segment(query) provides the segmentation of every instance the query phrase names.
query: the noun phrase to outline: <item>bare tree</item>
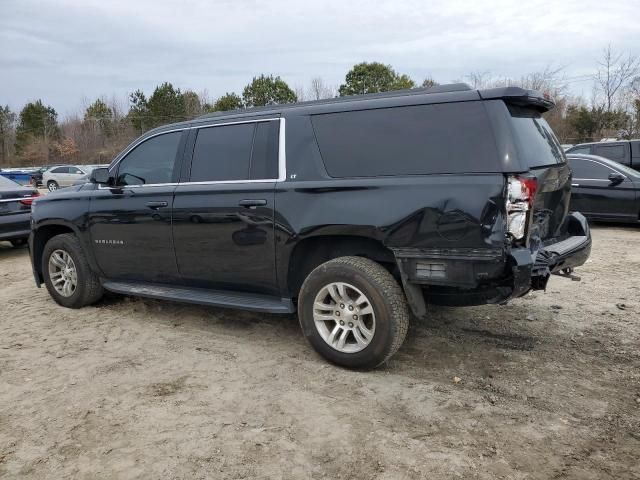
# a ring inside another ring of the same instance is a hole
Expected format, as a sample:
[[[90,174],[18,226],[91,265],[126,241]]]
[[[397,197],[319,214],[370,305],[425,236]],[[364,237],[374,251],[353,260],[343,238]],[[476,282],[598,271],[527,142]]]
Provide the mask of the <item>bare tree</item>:
[[[600,67],[594,77],[597,85],[604,97],[604,104],[606,111],[610,112],[613,104],[617,96],[630,84],[632,79],[640,72],[640,57],[630,54],[624,57],[622,53],[617,53],[612,50],[611,45],[604,49],[602,57],[598,64]]]
[[[326,85],[321,77],[314,77],[311,81],[311,85],[309,91],[309,96],[311,100],[318,100],[336,97],[337,93],[336,89]]]
[[[294,92],[296,96],[297,101],[300,102],[307,100],[306,93],[304,87],[301,85],[296,85],[294,88]]]
[[[487,87],[490,81],[491,81],[490,72],[486,71],[481,72],[477,71],[475,72],[471,72],[464,77],[471,85],[471,87],[475,89]]]

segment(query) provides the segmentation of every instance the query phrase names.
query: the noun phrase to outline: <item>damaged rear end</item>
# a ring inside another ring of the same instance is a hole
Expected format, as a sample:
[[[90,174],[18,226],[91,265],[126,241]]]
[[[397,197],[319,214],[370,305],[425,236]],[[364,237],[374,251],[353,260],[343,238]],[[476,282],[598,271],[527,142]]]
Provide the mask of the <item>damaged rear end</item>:
[[[512,297],[521,296],[530,290],[545,289],[551,274],[570,270],[583,264],[589,257],[591,246],[591,237],[586,219],[578,212],[569,213],[571,189],[571,173],[562,149],[551,129],[542,117],[542,113],[553,107],[553,103],[538,93],[515,88],[506,88],[480,92],[483,98],[487,99],[486,105],[494,124],[498,143],[504,156],[505,180],[506,247],[513,279]]]

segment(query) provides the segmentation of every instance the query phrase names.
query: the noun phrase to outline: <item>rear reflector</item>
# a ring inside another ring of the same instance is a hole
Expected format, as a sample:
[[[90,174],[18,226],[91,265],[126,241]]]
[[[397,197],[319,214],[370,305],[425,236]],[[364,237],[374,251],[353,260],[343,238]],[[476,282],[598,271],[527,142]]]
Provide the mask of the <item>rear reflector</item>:
[[[444,279],[447,277],[446,268],[445,264],[441,263],[427,263],[419,260],[416,264],[416,277],[419,278],[440,279]]]
[[[38,192],[34,192],[30,197],[26,197],[20,200],[19,200],[21,204],[31,206],[35,198],[39,197],[40,195],[40,193]]]

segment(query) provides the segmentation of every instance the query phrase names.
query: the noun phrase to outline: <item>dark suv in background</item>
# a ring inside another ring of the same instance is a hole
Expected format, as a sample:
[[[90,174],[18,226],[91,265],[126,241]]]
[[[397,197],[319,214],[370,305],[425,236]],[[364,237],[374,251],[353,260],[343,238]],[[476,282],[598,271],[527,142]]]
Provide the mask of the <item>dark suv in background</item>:
[[[34,203],[30,249],[37,286],[44,282],[58,304],[76,309],[97,301],[105,290],[124,294],[275,313],[298,313],[303,333],[318,352],[335,363],[356,368],[370,368],[385,362],[403,343],[410,315],[425,316],[427,303],[469,305],[505,302],[534,289],[544,289],[551,273],[583,264],[590,253],[591,237],[583,215],[568,212],[571,185],[570,172],[560,145],[541,115],[554,104],[539,93],[513,87],[478,91],[459,83],[429,88],[252,109],[210,115],[152,130],[133,142],[105,169],[94,170],[91,183],[50,194]]]
[[[567,154],[572,154],[593,155],[607,158],[621,164],[634,169],[640,171],[640,139],[635,140],[627,140],[600,142],[578,144],[573,146],[566,151]]]

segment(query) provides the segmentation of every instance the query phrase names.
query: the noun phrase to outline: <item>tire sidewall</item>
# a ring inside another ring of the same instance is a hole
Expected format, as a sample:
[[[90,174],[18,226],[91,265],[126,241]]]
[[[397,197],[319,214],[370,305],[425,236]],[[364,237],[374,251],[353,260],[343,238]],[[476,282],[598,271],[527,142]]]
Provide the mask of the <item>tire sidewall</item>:
[[[87,278],[89,266],[87,265],[81,252],[78,252],[78,246],[64,235],[54,237],[48,241],[43,250],[42,263],[42,267],[43,275],[46,287],[52,298],[60,305],[71,308],[78,308],[83,305],[85,290],[85,279]],[[76,288],[73,294],[68,297],[59,294],[53,285],[50,277],[49,266],[49,260],[52,252],[59,249],[67,252],[71,257],[75,265],[78,280]]]
[[[379,289],[364,273],[349,265],[321,265],[312,272],[304,283],[300,293],[299,302],[299,319],[303,333],[307,339],[317,351],[331,362],[351,368],[365,369],[374,367],[383,361],[387,356],[393,341],[392,309]],[[313,319],[313,305],[317,294],[323,287],[332,282],[343,282],[348,283],[359,289],[369,300],[374,310],[376,323],[374,336],[370,344],[361,351],[354,353],[342,353],[329,346],[320,335]]]

